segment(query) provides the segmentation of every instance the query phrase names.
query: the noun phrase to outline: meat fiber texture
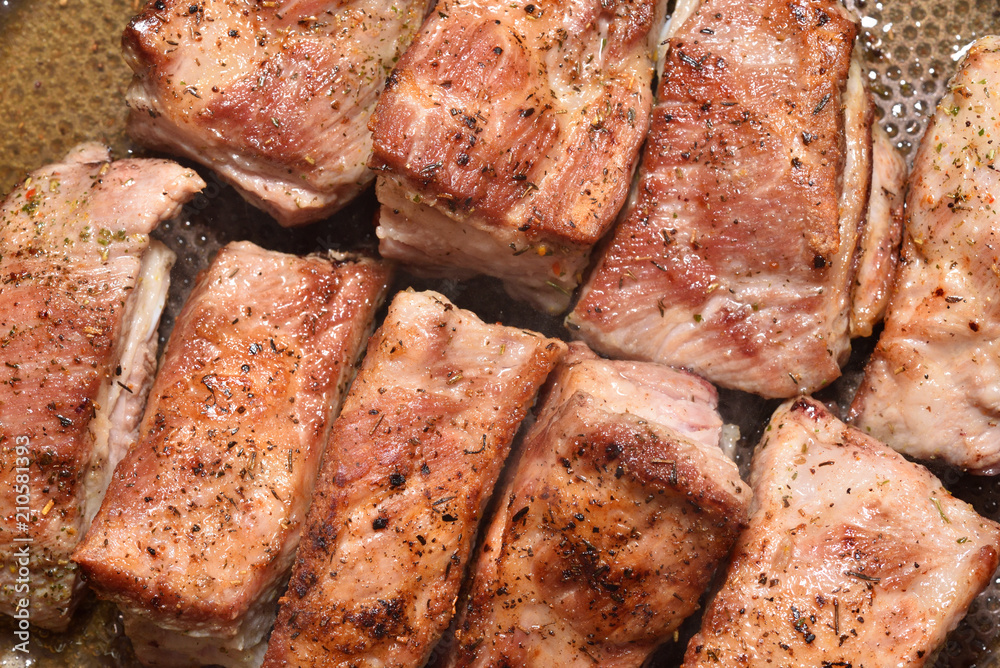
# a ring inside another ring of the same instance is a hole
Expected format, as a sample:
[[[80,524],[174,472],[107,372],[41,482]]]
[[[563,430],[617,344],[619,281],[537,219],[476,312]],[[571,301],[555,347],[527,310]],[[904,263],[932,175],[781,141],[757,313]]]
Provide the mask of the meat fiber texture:
[[[126,631],[140,660],[149,666],[218,665],[231,666],[259,665],[265,648],[265,636],[275,617],[277,599],[290,571],[326,439],[387,286],[389,272],[381,262],[348,256],[293,256],[265,250],[246,242],[226,245],[203,274],[176,321],[142,422],[139,440],[118,467],[101,510],[74,556],[99,596],[113,601],[124,611]]]
[[[690,640],[683,667],[736,666],[751,668],[786,665],[885,668],[932,665],[934,653],[992,577],[1000,555],[1000,525],[978,515],[971,506],[951,496],[928,470],[833,417],[819,401],[801,398],[783,404],[773,416],[754,455],[750,477],[754,495],[749,525],[737,542],[724,584],[708,605],[699,632]]]
[[[404,262],[423,274],[462,277],[485,274],[501,278],[510,294],[552,314],[564,312],[588,262],[592,245],[609,230],[626,199],[641,146],[649,126],[656,40],[665,16],[663,0],[562,0],[540,4],[528,1],[491,3],[463,0],[441,0],[390,77],[371,122],[374,139],[373,168],[378,171],[379,234],[381,255]]]
[[[566,344],[533,332],[481,322],[474,314],[457,308],[436,292],[398,292],[380,329],[370,341],[366,358],[332,432],[292,576],[263,663],[270,668],[292,665],[302,668],[367,665],[422,668],[451,620],[477,528],[517,430],[544,379],[565,352]]]
[[[12,191],[0,209],[0,360],[0,483],[5,491],[0,497],[0,514],[6,519],[0,534],[0,611],[48,629],[65,629],[84,586],[78,570],[69,558],[97,511],[113,469],[133,439],[154,369],[159,318],[165,304],[173,253],[150,241],[149,233],[205,185],[193,171],[164,160],[111,160],[106,147],[83,144],[72,151],[63,162],[38,169]]]
[[[123,35],[124,56],[135,75],[126,97],[130,109],[128,134],[144,145],[195,160],[214,170],[246,199],[286,226],[299,225],[329,217],[367,187],[375,177],[365,166],[371,153],[371,136],[366,127],[388,73],[417,31],[427,9],[427,0],[387,0],[248,2],[240,0],[154,0],[132,21]]]
[[[775,398],[810,393],[837,379],[850,351],[851,295],[855,276],[866,266],[866,285],[892,273],[892,265],[863,250],[882,245],[893,230],[888,221],[864,235],[866,215],[888,216],[889,206],[868,210],[872,173],[872,106],[857,58],[855,18],[836,0],[806,0],[747,3],[737,0],[706,0],[679,11],[669,37],[658,98],[634,196],[585,285],[567,323],[574,335],[607,356],[655,361],[688,368],[719,385]],[[860,330],[880,311],[876,304],[856,314]]]
[[[460,609],[455,642],[443,642],[447,666],[638,666],[694,612],[720,560],[724,559],[746,522],[751,493],[734,464],[718,446],[722,429],[714,387],[696,376],[651,363],[602,360],[577,342],[549,381],[551,386],[537,421],[526,436],[521,456],[477,556],[470,592]]]
[[[927,460],[940,460],[975,473],[994,474],[1000,472],[1000,312],[1000,253],[997,241],[1000,225],[996,207],[1000,189],[997,153],[1000,142],[1000,37],[987,37],[975,43],[955,75],[924,136],[915,159],[908,192],[903,253],[882,334],[851,408],[852,419],[861,429],[909,456]]]

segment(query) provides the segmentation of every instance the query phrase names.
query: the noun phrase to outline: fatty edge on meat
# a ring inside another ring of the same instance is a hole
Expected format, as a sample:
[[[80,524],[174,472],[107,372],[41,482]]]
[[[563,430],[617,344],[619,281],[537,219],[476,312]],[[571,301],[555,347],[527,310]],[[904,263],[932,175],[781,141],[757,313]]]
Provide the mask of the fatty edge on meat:
[[[123,36],[123,55],[135,74],[126,97],[130,109],[128,133],[143,145],[184,156],[214,170],[246,199],[285,226],[306,224],[330,216],[370,185],[374,177],[366,165],[371,153],[371,137],[366,126],[390,70],[418,29],[426,11],[428,0],[352,0],[348,2],[245,2],[238,0],[155,0],[131,21]]]
[[[863,265],[877,276],[891,274],[891,263],[877,262],[865,249],[887,243],[891,224],[866,225],[866,217],[886,215],[887,207],[868,207],[872,175],[872,102],[864,86],[855,40],[857,19],[836,0],[763,1],[707,0],[682,5],[670,30],[658,98],[634,197],[582,290],[578,303],[566,321],[572,332],[602,354],[685,366],[717,384],[775,398],[813,392],[837,378],[848,355],[852,282]],[[879,310],[878,306],[856,313],[856,328],[863,330]]]
[[[70,556],[98,509],[113,470],[134,439],[155,366],[158,322],[166,300],[173,254],[148,236],[158,223],[175,215],[205,184],[192,170],[164,160],[110,160],[107,148],[92,144],[77,146],[63,162],[36,170],[6,198],[0,211],[0,359],[0,485],[9,492],[0,496],[0,512],[6,523],[0,532],[0,556],[4,564],[25,566],[0,569],[0,612],[18,617],[28,614],[32,625],[59,631],[67,626],[82,589],[82,578]]]
[[[387,287],[388,267],[371,259],[340,255],[299,257],[265,250],[246,242],[225,246],[200,278],[176,322],[150,395],[138,440],[118,466],[99,514],[74,556],[97,594],[116,603],[124,613],[125,629],[140,660],[150,666],[222,665],[241,668],[260,664],[279,595],[290,570],[327,435]]]
[[[903,252],[883,331],[850,411],[857,427],[910,456],[927,460],[938,459],[978,474],[1000,473],[1000,429],[996,420],[1000,406],[1000,254],[997,237],[1000,227],[996,201],[1000,196],[997,153],[1000,148],[1000,38],[988,37],[975,42],[950,84],[923,138],[915,159],[908,192]]]
[[[455,639],[442,642],[446,666],[634,667],[638,666],[694,612],[720,560],[726,556],[746,522],[751,491],[719,446],[722,429],[715,388],[696,376],[652,363],[602,360],[577,341],[552,376],[537,421],[528,432],[510,484],[501,492],[499,508],[478,550],[469,592],[459,608]]]

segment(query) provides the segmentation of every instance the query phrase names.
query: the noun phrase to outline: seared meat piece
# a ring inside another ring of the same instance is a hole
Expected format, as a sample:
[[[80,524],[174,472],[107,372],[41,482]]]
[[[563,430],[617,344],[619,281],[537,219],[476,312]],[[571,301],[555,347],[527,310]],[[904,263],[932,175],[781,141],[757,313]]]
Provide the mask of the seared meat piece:
[[[490,495],[518,427],[543,380],[562,355],[566,345],[530,332],[483,323],[434,292],[397,294],[381,329],[370,341],[367,356],[331,435],[291,580],[269,646],[264,665],[272,667],[422,666],[451,620],[461,580],[486,500]]]
[[[726,556],[746,522],[751,493],[734,464],[718,447],[721,428],[714,387],[697,377],[655,364],[599,360],[579,342],[554,375],[554,386],[526,440],[524,452],[478,556],[470,596],[457,625],[458,644],[450,644],[449,666],[640,666],[651,651],[694,612],[719,560]]]
[[[850,333],[852,337],[870,336],[875,325],[882,321],[891,293],[897,266],[902,235],[904,195],[907,170],[905,161],[881,127],[873,124],[872,177],[867,219],[860,241],[857,267],[851,297]]]
[[[1000,38],[992,37],[976,42],[949,88],[925,134],[914,163],[908,195],[904,249],[883,332],[852,407],[852,419],[863,430],[909,456],[925,459],[941,459],[975,473],[1000,473],[1000,428],[996,422],[1000,403],[1000,255],[996,238],[1000,230],[996,201],[1000,196],[997,150],[1000,133]]]
[[[820,403],[804,397],[785,404],[775,413],[755,454],[751,474],[754,497],[748,529],[739,538],[725,583],[708,606],[700,632],[691,639],[683,666],[862,666],[869,668],[924,665],[990,579],[998,562],[1000,527],[948,493],[928,470],[905,460],[889,448],[834,418]]]
[[[664,0],[565,0],[540,4],[529,1],[482,3],[442,0],[392,74],[371,122],[374,138],[373,168],[381,171],[376,188],[381,207],[378,231],[381,255],[407,262],[425,273],[463,277],[483,273],[503,279],[510,294],[556,314],[566,309],[595,242],[608,230],[625,201],[649,121],[655,45],[664,16]]]
[[[148,665],[259,665],[265,648],[264,637],[274,620],[277,599],[290,571],[325,441],[388,281],[387,268],[373,260],[313,256],[302,258],[263,250],[247,242],[225,246],[202,276],[176,322],[142,422],[140,439],[119,465],[98,516],[73,557],[100,596],[114,601],[125,613],[125,628],[140,659]]]
[[[251,0],[155,0],[131,22],[123,37],[124,56],[136,75],[126,97],[131,110],[128,129],[133,138],[151,147],[182,155],[214,169],[250,202],[271,214],[283,225],[298,225],[318,220],[336,212],[374,179],[366,165],[372,146],[367,124],[388,73],[421,24],[428,0],[277,1]]]
[[[30,623],[59,631],[68,624],[82,587],[81,577],[69,558],[96,513],[113,470],[134,437],[155,364],[158,322],[166,300],[173,254],[148,236],[161,220],[172,217],[204,184],[193,171],[163,160],[110,161],[107,148],[86,144],[72,151],[63,162],[37,170],[8,196],[0,209],[0,374],[0,486],[0,515],[5,519],[0,534],[0,612],[24,616],[23,601],[30,601]],[[17,563],[27,566],[29,573],[17,572]]]
[[[670,36],[664,71],[635,198],[583,290],[567,325],[596,350],[610,355],[686,366],[718,384],[775,398],[813,391],[836,379],[849,352],[848,316],[858,237],[867,208],[871,166],[871,101],[864,87],[860,65],[851,62],[857,26],[838,0],[767,0],[751,3],[735,0],[704,0]]]

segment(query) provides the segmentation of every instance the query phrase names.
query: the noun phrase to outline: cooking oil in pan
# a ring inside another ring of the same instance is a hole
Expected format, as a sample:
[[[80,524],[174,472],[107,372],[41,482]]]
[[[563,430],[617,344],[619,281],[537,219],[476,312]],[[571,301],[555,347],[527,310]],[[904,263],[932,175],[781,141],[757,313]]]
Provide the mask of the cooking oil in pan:
[[[132,74],[120,55],[120,35],[127,21],[138,9],[138,0],[0,0],[0,193],[6,194],[28,171],[61,158],[69,147],[84,140],[98,141],[111,145],[118,157],[125,156],[129,147],[124,131],[126,112],[123,97]]]
[[[135,150],[123,130],[127,111],[123,97],[132,74],[120,57],[120,35],[129,18],[139,10],[139,0],[0,0],[0,192],[6,192],[29,171],[63,156],[67,149],[80,141],[95,140],[109,144],[119,158]],[[936,103],[967,46],[982,35],[1000,32],[1000,0],[847,0],[862,18],[862,42],[868,79],[878,105],[878,120],[901,152],[911,159]],[[157,235],[178,254],[164,328],[165,333],[198,272],[218,247],[231,239],[246,238],[277,250],[300,252],[371,241],[372,195],[331,222],[300,230],[280,230],[204,169],[209,190],[184,209],[180,218],[162,226]],[[67,635],[33,631],[33,666],[87,668],[136,665],[112,606],[87,602]],[[950,636],[936,663],[939,668],[1000,666],[1000,578],[974,602],[965,621]],[[962,476],[946,471],[936,471],[954,494],[974,504],[980,513],[1000,520],[1000,491],[995,480]],[[499,310],[480,294],[477,303],[467,304],[487,317],[552,333],[561,331],[558,322],[537,322],[516,303]],[[651,662],[654,668],[676,665],[697,620],[689,621],[679,643],[663,648]],[[13,634],[0,622],[0,668],[25,665],[24,656],[13,652]],[[453,299],[484,290],[481,283],[422,285],[443,291]],[[493,302],[506,299],[496,290]],[[355,236],[345,235],[345,228],[355,229]]]

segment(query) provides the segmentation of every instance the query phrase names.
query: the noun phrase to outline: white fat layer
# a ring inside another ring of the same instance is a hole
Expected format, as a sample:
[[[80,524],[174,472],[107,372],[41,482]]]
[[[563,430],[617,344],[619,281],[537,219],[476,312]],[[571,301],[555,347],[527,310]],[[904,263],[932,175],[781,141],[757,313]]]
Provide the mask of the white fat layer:
[[[735,424],[726,423],[722,425],[720,437],[719,446],[726,456],[730,459],[735,461],[736,451],[741,434],[739,426]]]
[[[865,87],[860,58],[859,48],[855,48],[852,58],[847,81],[842,96],[842,105],[844,110],[845,140],[845,164],[841,179],[841,194],[839,206],[841,234],[856,238],[858,234],[858,224],[867,209],[868,195],[866,188],[871,175],[871,141],[868,135],[867,113],[871,103]]]
[[[115,468],[137,436],[146,398],[154,376],[159,320],[165,306],[169,287],[169,273],[175,259],[174,253],[161,243],[153,241],[143,256],[137,281],[126,302],[122,335],[118,344],[118,352],[109,377],[98,393],[96,413],[89,426],[93,442],[91,466],[84,481],[85,491],[84,518],[81,536],[85,533],[99,508]]]
[[[500,278],[509,294],[551,314],[559,314],[568,307],[572,293],[589,259],[589,248],[542,243],[549,251],[539,253],[537,247],[526,247],[523,235],[516,233],[500,233],[478,226],[475,220],[459,220],[445,214],[445,209],[429,199],[414,203],[407,186],[394,177],[382,175],[378,179],[377,194],[382,206],[376,233],[380,241],[380,252],[383,257],[405,263],[417,274],[465,279],[482,272]],[[553,265],[557,261],[561,267],[559,275],[553,272]]]
[[[133,646],[136,656],[141,663],[152,668],[174,668],[205,665],[218,665],[227,668],[257,668],[262,665],[267,646],[266,636],[274,623],[278,609],[277,602],[279,594],[284,590],[286,582],[281,580],[267,590],[264,594],[248,611],[232,634],[223,636],[211,629],[199,630],[177,630],[165,628],[132,611],[123,611],[125,631]]]
[[[849,329],[851,288],[857,268],[855,258],[861,239],[862,229],[868,206],[872,171],[872,140],[869,126],[871,101],[865,86],[860,57],[860,48],[855,44],[847,80],[841,98],[844,117],[845,145],[844,169],[840,175],[839,228],[842,260],[836,259],[836,267],[841,268],[843,290],[841,292],[842,309],[837,324],[838,332],[842,326]],[[841,364],[845,363],[849,347],[840,356]]]
[[[667,49],[668,41],[702,4],[702,0],[678,0],[674,12],[663,25],[659,37],[656,53],[656,71],[658,76],[662,77]]]

